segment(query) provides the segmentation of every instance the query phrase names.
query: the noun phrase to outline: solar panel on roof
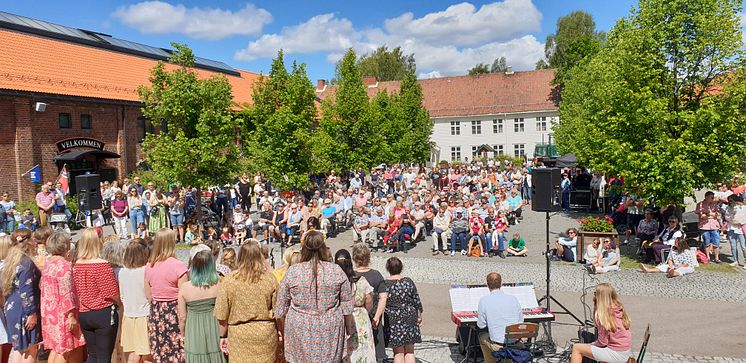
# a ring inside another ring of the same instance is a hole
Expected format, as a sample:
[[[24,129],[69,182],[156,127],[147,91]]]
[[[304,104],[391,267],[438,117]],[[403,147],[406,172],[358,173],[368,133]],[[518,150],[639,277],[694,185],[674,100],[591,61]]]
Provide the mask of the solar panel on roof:
[[[170,53],[160,48],[150,46],[117,38],[112,37],[108,35],[102,34],[96,34],[103,40],[110,44],[124,48],[141,52],[157,56],[164,57],[170,57]]]
[[[67,36],[92,41],[96,41],[98,40],[78,29],[68,27],[39,20],[29,18],[21,16],[0,11],[0,20],[17,25],[34,28],[40,30]]]
[[[195,57],[195,64],[200,65],[207,66],[227,71],[235,72],[235,69],[222,62],[208,59],[199,57]]]

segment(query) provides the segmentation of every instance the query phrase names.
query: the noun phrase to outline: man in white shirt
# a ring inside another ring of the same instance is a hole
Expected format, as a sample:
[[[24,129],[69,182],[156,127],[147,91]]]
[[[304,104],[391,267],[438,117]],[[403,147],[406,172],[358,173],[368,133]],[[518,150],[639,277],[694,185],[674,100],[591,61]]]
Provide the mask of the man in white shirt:
[[[521,307],[517,299],[513,296],[504,294],[500,289],[502,285],[501,275],[496,272],[492,272],[487,275],[487,286],[490,291],[490,294],[481,298],[479,302],[477,311],[478,315],[477,326],[481,329],[487,328],[487,331],[483,331],[479,333],[479,340],[485,363],[494,363],[496,362],[491,353],[498,350],[504,346],[505,329],[509,325],[523,322],[523,317]]]

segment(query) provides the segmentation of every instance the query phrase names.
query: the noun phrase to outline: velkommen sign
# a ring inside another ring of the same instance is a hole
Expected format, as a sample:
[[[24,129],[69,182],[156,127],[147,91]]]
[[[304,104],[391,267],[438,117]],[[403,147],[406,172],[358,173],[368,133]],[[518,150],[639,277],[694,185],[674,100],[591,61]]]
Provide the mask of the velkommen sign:
[[[90,148],[99,150],[103,150],[105,145],[103,142],[95,139],[82,137],[76,138],[71,138],[59,141],[56,144],[57,148],[59,152],[63,152],[75,148]]]

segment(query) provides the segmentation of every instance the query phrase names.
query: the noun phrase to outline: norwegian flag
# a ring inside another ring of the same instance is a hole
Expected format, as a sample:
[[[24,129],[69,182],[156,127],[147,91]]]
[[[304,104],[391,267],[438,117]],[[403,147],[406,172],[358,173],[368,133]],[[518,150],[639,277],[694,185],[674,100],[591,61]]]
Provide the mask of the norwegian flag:
[[[61,188],[65,195],[69,194],[69,177],[68,172],[65,165],[64,164],[61,170],[57,181],[61,184]]]

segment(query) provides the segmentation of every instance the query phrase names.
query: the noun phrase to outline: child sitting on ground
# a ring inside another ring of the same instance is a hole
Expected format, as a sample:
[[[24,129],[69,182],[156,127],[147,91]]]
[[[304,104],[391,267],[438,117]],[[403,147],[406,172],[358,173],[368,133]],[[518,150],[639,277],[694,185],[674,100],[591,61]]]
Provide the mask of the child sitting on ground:
[[[187,226],[187,230],[185,234],[184,239],[185,243],[189,245],[196,245],[200,243],[202,241],[196,224],[190,224]]]
[[[145,224],[145,223],[141,222],[138,226],[137,234],[133,233],[131,235],[131,239],[134,239],[139,238],[144,239],[149,237],[149,233]]]
[[[506,251],[508,254],[508,256],[520,256],[527,257],[527,249],[525,245],[525,242],[519,233],[514,233],[513,238],[509,242]]]
[[[218,240],[218,234],[214,227],[208,227],[205,238],[207,240]]]
[[[233,243],[233,237],[230,231],[229,227],[223,227],[222,229],[222,233],[220,236],[220,240],[223,244],[225,246],[232,245]]]
[[[253,229],[253,221],[250,219],[248,214],[244,214],[240,206],[236,206],[233,213],[233,229],[235,233],[234,237],[236,241],[239,245],[242,244],[247,234],[245,233],[249,230]]]

